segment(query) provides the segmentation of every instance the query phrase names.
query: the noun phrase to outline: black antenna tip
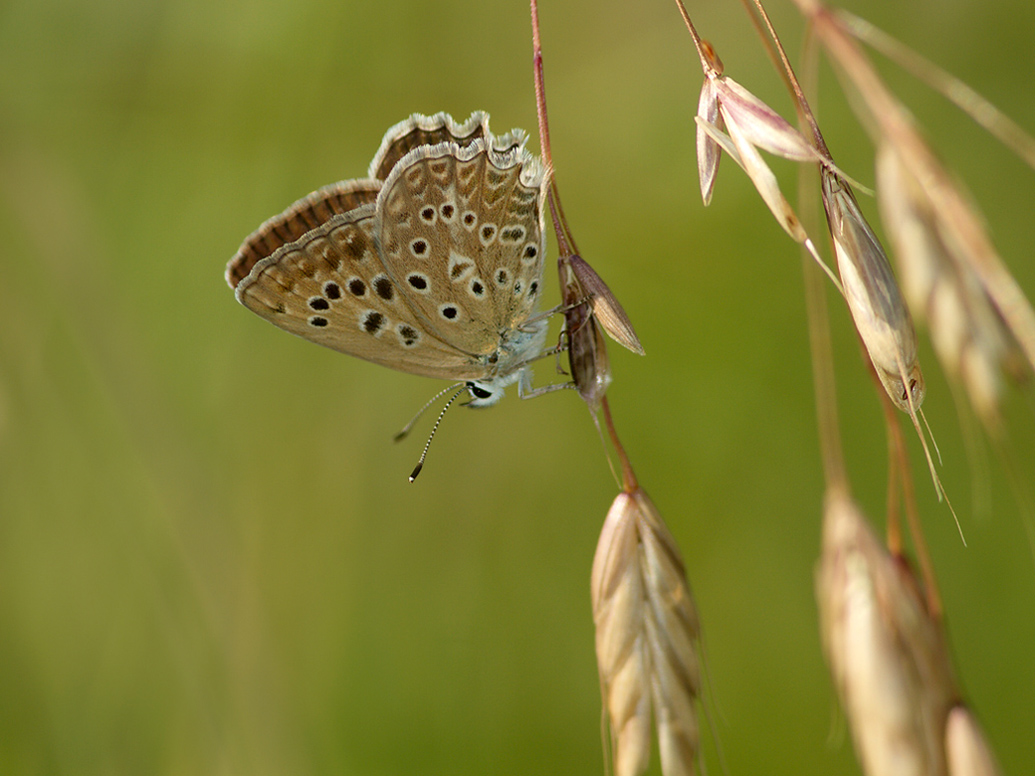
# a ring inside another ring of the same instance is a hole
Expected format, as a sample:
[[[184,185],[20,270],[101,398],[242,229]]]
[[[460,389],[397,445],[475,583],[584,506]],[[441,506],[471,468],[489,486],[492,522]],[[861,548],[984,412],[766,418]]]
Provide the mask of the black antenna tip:
[[[433,427],[416,466],[409,476],[409,481],[413,483],[422,469],[428,450],[443,417],[450,406],[464,391],[469,389],[469,386],[473,383],[459,383],[449,388],[460,387],[447,402],[438,416]]]

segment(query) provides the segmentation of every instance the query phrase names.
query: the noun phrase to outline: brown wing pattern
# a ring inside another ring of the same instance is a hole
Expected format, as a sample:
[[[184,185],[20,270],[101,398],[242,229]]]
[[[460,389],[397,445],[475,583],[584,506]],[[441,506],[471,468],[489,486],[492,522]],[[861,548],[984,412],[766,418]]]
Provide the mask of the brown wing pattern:
[[[443,142],[453,142],[462,147],[490,135],[488,127],[488,115],[477,110],[464,123],[458,124],[447,113],[440,113],[430,116],[415,114],[388,130],[370,166],[368,174],[369,178],[384,181],[398,162],[408,153],[418,147],[436,145]]]
[[[427,333],[415,318],[377,256],[372,235],[374,207],[369,205],[335,216],[299,240],[279,247],[273,254],[259,261],[237,286],[236,296],[243,305],[282,329],[332,349],[408,373],[451,379],[478,379],[485,376],[485,367]]]
[[[246,239],[226,268],[226,279],[242,304],[281,328],[326,347],[412,374],[455,379],[486,379],[496,375],[502,362],[485,357],[507,349],[536,306],[543,268],[545,176],[541,163],[524,148],[526,136],[518,130],[496,138],[489,132],[487,115],[478,111],[460,125],[443,112],[430,117],[417,114],[389,129],[370,167],[369,178],[335,183],[308,195],[262,225]]]
[[[381,185],[381,181],[361,180],[345,181],[329,185],[311,193],[293,204],[283,212],[265,222],[243,242],[237,253],[227,266],[225,277],[231,288],[235,288],[249,273],[255,264],[271,255],[283,245],[297,240],[335,215],[348,212],[360,206],[374,203]]]
[[[544,250],[542,207],[544,192],[542,168],[522,146],[523,136],[510,134],[500,139],[477,140],[463,147],[451,142],[415,149],[401,159],[385,182],[377,202],[375,237],[387,270],[405,294],[424,326],[446,343],[470,354],[487,355],[497,348],[503,335],[524,323],[537,303]]]

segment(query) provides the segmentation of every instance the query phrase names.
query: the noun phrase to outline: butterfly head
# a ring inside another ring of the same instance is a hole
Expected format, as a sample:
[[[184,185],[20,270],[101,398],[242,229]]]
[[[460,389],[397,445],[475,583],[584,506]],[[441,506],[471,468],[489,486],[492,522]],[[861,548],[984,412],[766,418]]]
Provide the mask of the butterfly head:
[[[465,403],[466,407],[477,408],[487,407],[498,403],[505,393],[505,385],[498,380],[482,380],[480,381],[467,381],[466,387],[471,397],[470,401]]]
[[[548,325],[546,318],[540,318],[513,329],[500,332],[500,344],[494,352],[480,359],[490,377],[466,381],[466,387],[472,399],[464,405],[473,408],[489,407],[497,403],[503,396],[507,385],[519,382],[519,394],[529,386],[530,374],[529,364],[541,355],[547,333]]]

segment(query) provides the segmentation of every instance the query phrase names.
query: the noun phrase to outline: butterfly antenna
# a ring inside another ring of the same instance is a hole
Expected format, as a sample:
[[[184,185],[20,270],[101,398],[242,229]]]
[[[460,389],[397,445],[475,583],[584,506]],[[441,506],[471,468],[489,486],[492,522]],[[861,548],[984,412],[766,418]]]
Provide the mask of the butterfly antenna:
[[[400,441],[408,435],[417,421],[429,407],[443,395],[456,388],[466,384],[462,382],[458,382],[446,387],[436,394],[422,407],[417,412],[409,422],[394,436],[393,440],[397,442]]]
[[[421,471],[432,441],[443,418],[446,412],[454,401],[468,388],[465,382],[460,388],[447,402],[439,414],[436,420],[416,466],[409,476],[409,481],[413,483]]]

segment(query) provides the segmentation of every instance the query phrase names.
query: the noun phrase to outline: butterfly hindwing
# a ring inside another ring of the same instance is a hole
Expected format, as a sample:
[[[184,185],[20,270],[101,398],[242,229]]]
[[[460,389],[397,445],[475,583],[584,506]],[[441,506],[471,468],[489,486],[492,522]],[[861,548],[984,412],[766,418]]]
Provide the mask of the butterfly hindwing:
[[[267,220],[244,241],[234,258],[229,262],[226,271],[226,279],[233,289],[247,276],[255,264],[271,255],[283,245],[297,240],[335,215],[345,213],[363,205],[373,204],[381,187],[381,181],[360,179],[339,182],[324,187],[295,202],[282,213]]]
[[[286,331],[335,350],[402,371],[425,376],[458,379],[481,376],[485,370],[463,354],[429,335],[415,318],[379,259],[373,242],[373,206],[368,205],[334,216],[296,241],[282,246],[271,255],[258,262],[236,288],[237,299],[248,308]]]
[[[453,142],[462,147],[489,136],[488,115],[477,110],[461,125],[446,113],[439,113],[432,116],[414,114],[388,130],[369,168],[368,178],[384,181],[402,158],[415,148],[436,145],[443,142]]]

